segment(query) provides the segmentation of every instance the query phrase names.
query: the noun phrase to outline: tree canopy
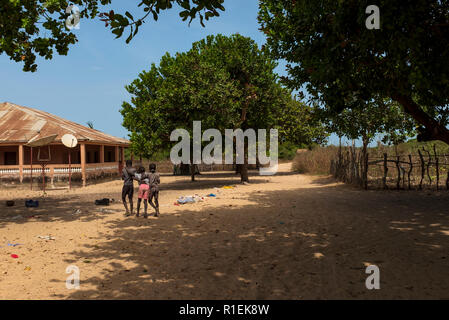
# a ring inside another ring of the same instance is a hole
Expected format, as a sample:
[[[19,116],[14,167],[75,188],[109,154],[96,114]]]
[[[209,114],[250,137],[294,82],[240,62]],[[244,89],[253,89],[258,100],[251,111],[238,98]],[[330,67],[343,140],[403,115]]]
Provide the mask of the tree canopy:
[[[193,121],[202,121],[202,129],[215,128],[224,134],[224,129],[259,129],[282,128],[281,134],[284,139],[294,139],[309,143],[320,132],[320,139],[324,139],[324,131],[315,130],[308,128],[310,122],[298,124],[297,117],[302,116],[304,120],[310,120],[312,111],[305,105],[292,100],[291,92],[282,87],[278,82],[278,77],[274,71],[276,64],[265,51],[261,50],[253,40],[237,34],[229,37],[221,35],[211,36],[192,45],[192,49],[184,53],[178,53],[174,56],[167,54],[163,56],[158,67],[154,63],[149,71],[143,71],[135,81],[126,88],[132,96],[131,103],[124,102],[121,111],[124,118],[124,125],[131,133],[131,142],[139,142],[139,149],[143,144],[146,156],[164,149],[171,148],[170,135],[173,130],[181,128],[191,132]],[[248,180],[247,172],[242,171],[242,180]]]
[[[142,17],[134,18],[132,14],[128,12],[122,13],[111,10],[107,12],[101,12],[105,5],[114,4],[113,0],[0,0],[0,54],[5,54],[15,61],[24,63],[23,71],[37,71],[36,56],[41,56],[47,59],[51,59],[55,51],[60,55],[67,55],[70,46],[77,42],[76,34],[66,27],[66,20],[70,19],[73,23],[74,14],[68,8],[70,4],[79,6],[80,12],[76,14],[79,19],[85,18],[92,19],[99,16],[105,24],[117,37],[121,37],[125,30],[129,30],[129,34],[126,40],[127,43],[135,36],[141,26],[146,20],[148,16],[156,21],[161,11],[168,10],[178,5],[182,10],[179,14],[182,20],[189,20],[189,23],[198,16],[203,27],[203,21],[219,15],[219,11],[224,11],[222,4],[224,0],[144,0],[136,1],[136,5],[142,9]]]
[[[362,102],[350,109],[345,109],[341,112],[337,113],[332,110],[326,109],[320,109],[321,118],[327,125],[328,131],[334,133],[339,137],[345,137],[352,140],[357,139],[362,139],[364,151],[377,135],[382,135],[382,142],[389,144],[398,144],[415,135],[415,123],[412,118],[402,111],[399,104],[391,100],[378,98],[374,100],[366,102]]]
[[[267,43],[274,57],[285,59],[289,62],[288,69],[289,76],[284,80],[290,87],[296,89],[306,89],[312,99],[337,112],[355,107],[354,101],[369,101],[377,96],[394,100],[421,126],[419,138],[429,140],[442,140],[449,144],[448,116],[449,94],[449,1],[433,0],[421,0],[409,2],[398,0],[380,0],[376,3],[380,10],[381,30],[367,30],[365,23],[368,16],[364,11],[371,3],[367,1],[356,1],[260,0],[259,18],[261,29],[267,36]]]

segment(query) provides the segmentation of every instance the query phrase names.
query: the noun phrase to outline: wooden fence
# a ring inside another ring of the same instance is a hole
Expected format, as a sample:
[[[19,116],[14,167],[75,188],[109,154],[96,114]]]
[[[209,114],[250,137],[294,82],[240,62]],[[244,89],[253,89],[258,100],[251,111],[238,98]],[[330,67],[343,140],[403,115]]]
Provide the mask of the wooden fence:
[[[431,151],[425,148],[417,150],[417,154],[402,154],[390,155],[386,153],[382,154],[367,152],[364,156],[361,150],[353,147],[347,148],[338,153],[337,159],[331,160],[331,172],[335,178],[346,183],[355,184],[360,186],[366,189],[371,188],[394,189],[416,189],[420,190],[425,189],[434,189],[439,190],[443,188],[449,190],[449,154],[438,154],[435,145]]]

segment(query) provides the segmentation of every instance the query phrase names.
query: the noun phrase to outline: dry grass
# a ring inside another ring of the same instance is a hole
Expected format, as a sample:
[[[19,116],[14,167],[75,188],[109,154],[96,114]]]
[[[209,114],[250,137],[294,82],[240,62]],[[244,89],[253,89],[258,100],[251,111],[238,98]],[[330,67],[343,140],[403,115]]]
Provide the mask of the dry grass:
[[[293,170],[299,173],[316,174],[330,174],[331,160],[336,158],[338,151],[338,147],[332,146],[326,147],[318,147],[311,150],[298,150],[295,158],[293,162]]]

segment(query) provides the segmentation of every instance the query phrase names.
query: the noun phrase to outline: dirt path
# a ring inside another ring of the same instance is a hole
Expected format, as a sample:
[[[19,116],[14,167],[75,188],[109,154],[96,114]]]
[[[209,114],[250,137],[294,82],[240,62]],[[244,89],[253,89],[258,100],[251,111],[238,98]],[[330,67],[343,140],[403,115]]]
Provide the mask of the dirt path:
[[[104,208],[93,205],[95,199],[106,197],[119,199],[121,181],[109,182],[72,191],[50,191],[38,209],[25,209],[22,200],[39,194],[26,191],[0,189],[0,299],[295,299],[312,299],[449,298],[449,193],[360,191],[323,177],[314,177],[289,173],[290,164],[284,164],[279,175],[272,177],[253,176],[251,185],[239,185],[231,190],[221,186],[238,184],[238,176],[222,173],[201,176],[196,184],[189,183],[188,178],[162,177],[161,217],[148,219],[124,218],[121,202]],[[381,290],[367,290],[365,269],[370,263],[380,267]],[[174,202],[180,195],[205,194],[213,192],[219,196],[196,204],[175,206]],[[81,273],[81,289],[69,291],[65,285],[68,265],[77,265]],[[3,203],[7,199],[16,199],[16,207],[6,208]],[[38,235],[52,235],[56,240],[39,240]],[[8,241],[22,244],[15,247],[7,245]],[[19,255],[16,260],[11,254]]]

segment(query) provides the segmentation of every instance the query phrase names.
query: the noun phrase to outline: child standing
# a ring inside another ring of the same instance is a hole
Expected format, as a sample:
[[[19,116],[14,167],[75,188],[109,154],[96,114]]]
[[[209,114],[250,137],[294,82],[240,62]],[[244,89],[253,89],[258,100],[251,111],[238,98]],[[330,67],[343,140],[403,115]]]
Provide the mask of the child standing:
[[[145,168],[141,166],[135,175],[136,178],[139,182],[138,203],[137,201],[137,212],[136,217],[140,217],[140,209],[141,201],[144,200],[144,218],[148,218],[147,212],[148,204],[149,188],[150,190],[149,184],[149,180],[148,176],[145,172]]]
[[[125,216],[129,216],[133,214],[133,200],[134,186],[133,181],[136,171],[132,166],[132,161],[127,159],[125,168],[123,168],[122,173],[122,179],[124,180],[124,184],[122,190],[122,201],[124,205],[126,211]],[[130,211],[126,200],[127,196],[130,204]]]
[[[160,177],[158,173],[156,173],[156,165],[151,163],[149,167],[150,173],[148,176],[149,184],[150,188],[149,197],[149,202],[151,206],[155,209],[155,213],[154,216],[157,217],[159,216],[159,206],[158,197],[159,193]],[[153,197],[155,201],[155,204],[153,204]]]

